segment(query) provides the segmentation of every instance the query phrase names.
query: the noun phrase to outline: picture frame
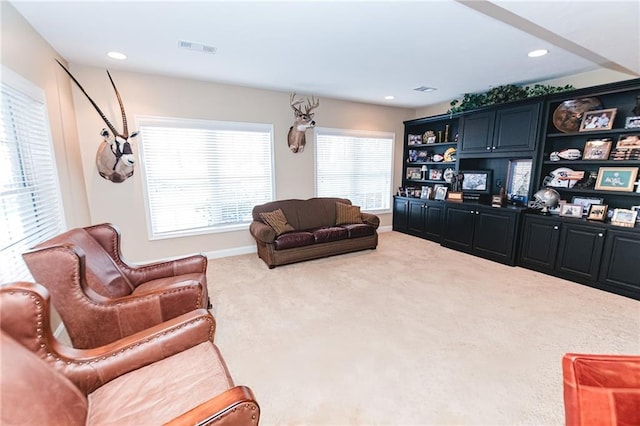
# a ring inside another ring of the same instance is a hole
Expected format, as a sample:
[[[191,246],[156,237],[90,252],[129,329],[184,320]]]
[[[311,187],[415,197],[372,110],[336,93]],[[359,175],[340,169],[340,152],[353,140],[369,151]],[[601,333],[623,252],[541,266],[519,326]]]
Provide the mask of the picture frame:
[[[630,209],[639,213],[637,215],[636,218],[636,222],[639,223],[640,223],[640,205],[635,205],[637,206],[631,206]]]
[[[616,144],[616,149],[621,148],[640,148],[640,134],[630,134],[628,135],[621,135],[618,140]]]
[[[428,186],[422,186],[421,189],[421,193],[420,198],[423,199],[431,199],[432,197],[433,190],[432,187]]]
[[[439,185],[435,187],[434,198],[436,200],[445,200],[447,195],[448,189],[448,187],[444,185]]]
[[[418,160],[418,150],[411,149],[409,150],[408,151],[408,161],[411,162],[417,162]]]
[[[604,221],[607,216],[608,205],[600,204],[591,204],[589,207],[589,211],[587,217],[588,220],[593,220]]]
[[[507,199],[510,203],[521,205],[527,205],[532,169],[532,160],[530,159],[509,160],[506,191]]]
[[[492,178],[492,170],[464,170],[459,172],[463,174],[462,187],[462,193],[485,194],[491,194]]]
[[[612,141],[609,137],[604,139],[590,139],[586,141],[583,153],[582,160],[604,160],[608,159],[611,149],[612,145]]]
[[[560,209],[559,216],[564,217],[582,218],[582,213],[583,209],[582,205],[569,203],[564,203]]]
[[[444,170],[440,169],[433,168],[429,170],[429,180],[443,180],[443,171]]]
[[[406,172],[406,179],[411,180],[421,180],[422,178],[421,168],[419,167],[407,167]]]
[[[408,145],[417,145],[422,144],[422,136],[420,135],[408,134]]]
[[[637,128],[640,129],[640,116],[631,116],[626,118],[625,123],[625,129],[633,129]]]
[[[638,172],[638,167],[600,167],[599,169],[595,187],[596,190],[610,191],[633,192],[634,186]]]
[[[634,227],[638,213],[637,211],[629,209],[614,209],[613,215],[611,221],[612,225],[627,227]]]
[[[571,204],[577,204],[582,206],[582,215],[587,216],[590,210],[590,205],[602,205],[604,202],[604,198],[590,197],[577,196],[573,196],[571,200]]]
[[[612,130],[614,119],[618,108],[611,108],[609,109],[604,109],[585,112],[579,129],[580,132],[589,131],[593,131]]]

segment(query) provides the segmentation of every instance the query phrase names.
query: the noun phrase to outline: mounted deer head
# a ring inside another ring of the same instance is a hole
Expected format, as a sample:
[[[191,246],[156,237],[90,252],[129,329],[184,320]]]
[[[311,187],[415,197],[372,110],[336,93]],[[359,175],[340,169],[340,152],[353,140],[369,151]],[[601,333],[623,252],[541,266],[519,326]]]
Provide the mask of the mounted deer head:
[[[314,115],[311,111],[319,106],[319,101],[312,97],[310,101],[307,97],[307,103],[304,107],[304,113],[299,106],[305,102],[301,99],[297,100],[295,98],[296,94],[292,93],[290,97],[290,104],[294,112],[295,120],[293,125],[290,129],[288,135],[288,145],[293,153],[303,152],[306,143],[305,132],[308,128],[314,127],[316,123],[312,120]]]
[[[132,151],[130,141],[139,134],[137,131],[129,135],[128,131],[127,120],[124,108],[120,95],[108,71],[108,75],[117,97],[121,112],[123,124],[123,132],[119,133],[106,117],[97,105],[89,96],[77,80],[63,64],[56,60],[59,64],[71,78],[94,107],[105,123],[111,131],[111,135],[107,129],[102,129],[100,134],[103,138],[96,155],[96,163],[100,176],[112,182],[117,183],[122,182],[133,175],[134,169],[135,158]]]

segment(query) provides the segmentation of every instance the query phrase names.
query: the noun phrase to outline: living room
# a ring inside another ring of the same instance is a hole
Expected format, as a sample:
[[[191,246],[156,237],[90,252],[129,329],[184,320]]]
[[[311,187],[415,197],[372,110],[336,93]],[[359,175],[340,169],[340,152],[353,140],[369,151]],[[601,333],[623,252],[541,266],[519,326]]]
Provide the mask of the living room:
[[[229,302],[221,304],[212,297],[218,328],[216,338],[237,381],[253,386],[251,358],[268,356],[255,349],[253,353],[243,352],[248,342],[233,341],[233,320],[240,316],[240,303],[256,303],[253,297],[232,287],[242,278],[251,283],[269,279],[268,289],[278,293],[276,282],[281,281],[291,293],[290,303],[297,305],[305,302],[290,284],[295,283],[303,288],[306,284],[297,280],[296,273],[319,274],[323,267],[343,272],[325,279],[335,280],[349,275],[347,266],[326,264],[331,258],[268,271],[255,255],[255,241],[245,227],[226,231],[170,238],[150,238],[144,174],[140,172],[145,160],[140,161],[133,176],[118,185],[103,179],[96,171],[95,158],[104,122],[54,59],[62,61],[115,125],[119,126],[118,108],[105,69],[109,70],[122,97],[132,130],[139,116],[148,116],[271,124],[273,131],[273,175],[275,199],[310,198],[316,196],[314,142],[311,130],[307,134],[307,148],[303,153],[293,154],[286,143],[288,131],[293,122],[293,112],[290,106],[290,92],[296,91],[303,96],[316,96],[321,100],[315,118],[319,127],[390,133],[394,135],[392,192],[388,194],[390,201],[403,180],[404,142],[404,121],[445,113],[450,101],[471,90],[459,88],[456,96],[412,106],[387,103],[381,98],[389,92],[379,90],[380,101],[374,103],[317,93],[322,89],[306,77],[305,67],[312,66],[313,61],[301,61],[299,83],[293,81],[289,90],[273,89],[267,85],[231,84],[225,81],[213,81],[126,68],[111,60],[101,60],[98,65],[69,61],[19,12],[21,2],[2,2],[2,65],[44,90],[66,228],[72,228],[107,222],[116,224],[123,234],[122,247],[125,257],[133,263],[203,252],[211,259],[210,271],[212,294]],[[577,333],[582,339],[589,335],[600,335],[598,317],[603,322],[612,322],[606,332],[613,339],[603,344],[584,344],[574,349],[558,345],[554,350],[597,352],[638,353],[639,330],[636,301],[541,274],[515,268],[524,274],[522,281],[527,283],[530,298],[535,291],[535,282],[549,281],[567,291],[566,298],[577,297],[590,309],[606,306],[606,310],[588,320],[589,326]],[[391,232],[381,232],[381,244],[374,256],[391,252],[387,247],[404,250],[403,256],[378,259],[403,268],[408,275],[430,270],[428,266],[452,260],[444,269],[454,274],[438,278],[453,282],[473,278],[467,272],[454,270],[468,264],[490,273],[510,278],[514,269],[443,248],[428,241]],[[335,416],[304,417],[304,408],[293,417],[283,417],[285,412],[267,414],[283,403],[260,398],[271,391],[282,400],[296,390],[283,388],[269,389],[260,384],[255,395],[262,404],[265,423],[347,423],[351,424],[394,423],[393,417],[370,417],[356,413],[362,406],[349,413],[350,405],[340,406]],[[591,67],[574,73],[526,81],[560,86],[568,84],[581,88],[637,78],[640,70],[592,63]],[[561,382],[561,353],[541,367],[557,364],[550,376],[556,375],[561,388],[543,394],[557,396],[557,401],[540,419],[556,424],[562,417]],[[396,423],[474,423],[470,413],[455,418],[456,408],[451,406],[450,416],[416,417],[398,417]],[[480,423],[517,422],[517,413],[493,417],[488,407]],[[387,210],[379,212],[381,231],[391,231],[393,217],[390,204]],[[98,11],[93,13],[96,22],[81,23],[105,31],[114,31],[112,22],[105,24]],[[382,303],[384,292],[373,299],[375,309],[357,314],[374,316],[387,309]],[[386,66],[390,74],[412,66],[409,58]],[[377,370],[383,369],[382,361],[395,362],[392,352],[370,361]],[[292,23],[291,37],[305,37],[305,22]],[[632,14],[617,15],[629,28],[637,28],[637,20]],[[342,256],[366,268],[366,263],[359,263],[368,251]],[[136,25],[118,29],[127,37],[132,34],[143,39]],[[576,309],[570,329],[586,319],[584,312]],[[325,304],[332,303],[314,289],[308,296]],[[637,39],[632,36],[624,49],[632,57]],[[203,56],[202,66],[206,71],[216,67],[209,57]],[[340,286],[332,284],[328,294],[340,299]],[[496,72],[495,85],[522,82],[506,80]],[[378,415],[384,406],[384,398],[370,400],[369,405],[379,405]],[[426,24],[420,17],[412,17],[412,24],[418,29]],[[351,301],[365,300],[356,285]],[[295,359],[290,352],[279,361],[283,371],[287,358],[291,363]],[[244,258],[231,268],[236,255],[250,255],[251,262]],[[529,415],[529,423],[535,422],[535,408],[527,407]],[[319,341],[340,346],[319,332]],[[462,31],[463,24],[457,22],[449,26],[456,31]],[[313,56],[314,46],[310,46],[301,56]],[[321,409],[322,404],[306,406],[309,412]],[[433,58],[433,63],[446,64],[447,58]],[[283,309],[290,312],[286,299],[279,299]],[[412,278],[405,285],[419,285],[421,280]],[[339,305],[343,310],[349,310],[346,297]],[[539,303],[548,303],[555,297],[551,293]],[[2,282],[12,281],[16,278],[2,274]],[[356,336],[346,332],[342,344]],[[456,2],[467,13],[479,13]],[[316,396],[323,402],[331,401],[328,395]],[[133,152],[140,155],[140,146],[134,142]],[[215,283],[222,275],[226,281],[225,285]],[[385,388],[385,383],[376,381],[374,387]],[[265,56],[252,65],[260,68]],[[277,375],[262,379],[278,382]],[[303,384],[304,392],[313,395],[313,391]],[[419,321],[430,321],[435,319],[428,315]],[[401,286],[394,289],[401,295],[405,289]],[[490,298],[488,294],[473,296],[481,299]],[[419,391],[420,386],[415,382],[412,391]],[[349,46],[356,56],[358,46]],[[249,323],[256,327],[257,315]],[[295,376],[284,383],[295,384]],[[314,376],[308,383],[322,381]],[[142,15],[134,14],[136,20],[144,19]],[[299,270],[305,266],[312,267],[309,271]],[[361,402],[357,396],[347,400]],[[251,166],[247,164],[247,173],[252,173]],[[511,298],[502,303],[516,303]],[[550,310],[560,310],[561,303]],[[436,306],[432,305],[428,309],[433,313]],[[431,394],[438,389],[426,388]],[[409,399],[419,405],[420,399]],[[170,40],[174,49],[177,40]],[[241,289],[248,290],[246,281]],[[636,21],[627,24],[625,18]],[[80,49],[81,33],[77,37]],[[428,292],[419,297],[429,298]],[[228,300],[231,295],[239,301]],[[41,14],[51,20],[47,12]],[[255,361],[264,368],[263,361]],[[157,42],[149,40],[150,47]],[[92,46],[82,45],[88,51]],[[238,155],[243,155],[239,146]]]

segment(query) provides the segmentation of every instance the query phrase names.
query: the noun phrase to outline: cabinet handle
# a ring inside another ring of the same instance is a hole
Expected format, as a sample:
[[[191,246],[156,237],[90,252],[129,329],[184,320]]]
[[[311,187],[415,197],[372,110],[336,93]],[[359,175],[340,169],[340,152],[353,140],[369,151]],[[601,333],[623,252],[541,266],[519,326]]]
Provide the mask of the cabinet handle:
[[[559,228],[557,225],[553,227],[554,230],[558,230]]]
[[[479,215],[479,211],[475,211],[475,214],[478,215]]]
[[[474,214],[475,212],[476,211],[472,210],[468,212],[471,214]]]
[[[603,237],[603,233],[599,233],[598,236],[599,237]]]
[[[487,146],[486,148],[487,150],[491,150],[491,147]]]

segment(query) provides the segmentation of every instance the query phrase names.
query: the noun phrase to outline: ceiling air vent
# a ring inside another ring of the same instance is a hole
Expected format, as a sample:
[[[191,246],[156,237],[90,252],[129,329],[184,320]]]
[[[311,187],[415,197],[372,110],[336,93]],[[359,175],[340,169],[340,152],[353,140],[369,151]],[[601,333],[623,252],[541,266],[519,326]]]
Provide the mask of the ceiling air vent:
[[[203,53],[211,54],[215,54],[217,50],[216,47],[199,43],[181,40],[178,40],[178,47],[184,49],[191,50]]]
[[[421,86],[416,88],[415,88],[412,90],[424,92],[429,92],[437,90],[436,88],[425,86]]]

